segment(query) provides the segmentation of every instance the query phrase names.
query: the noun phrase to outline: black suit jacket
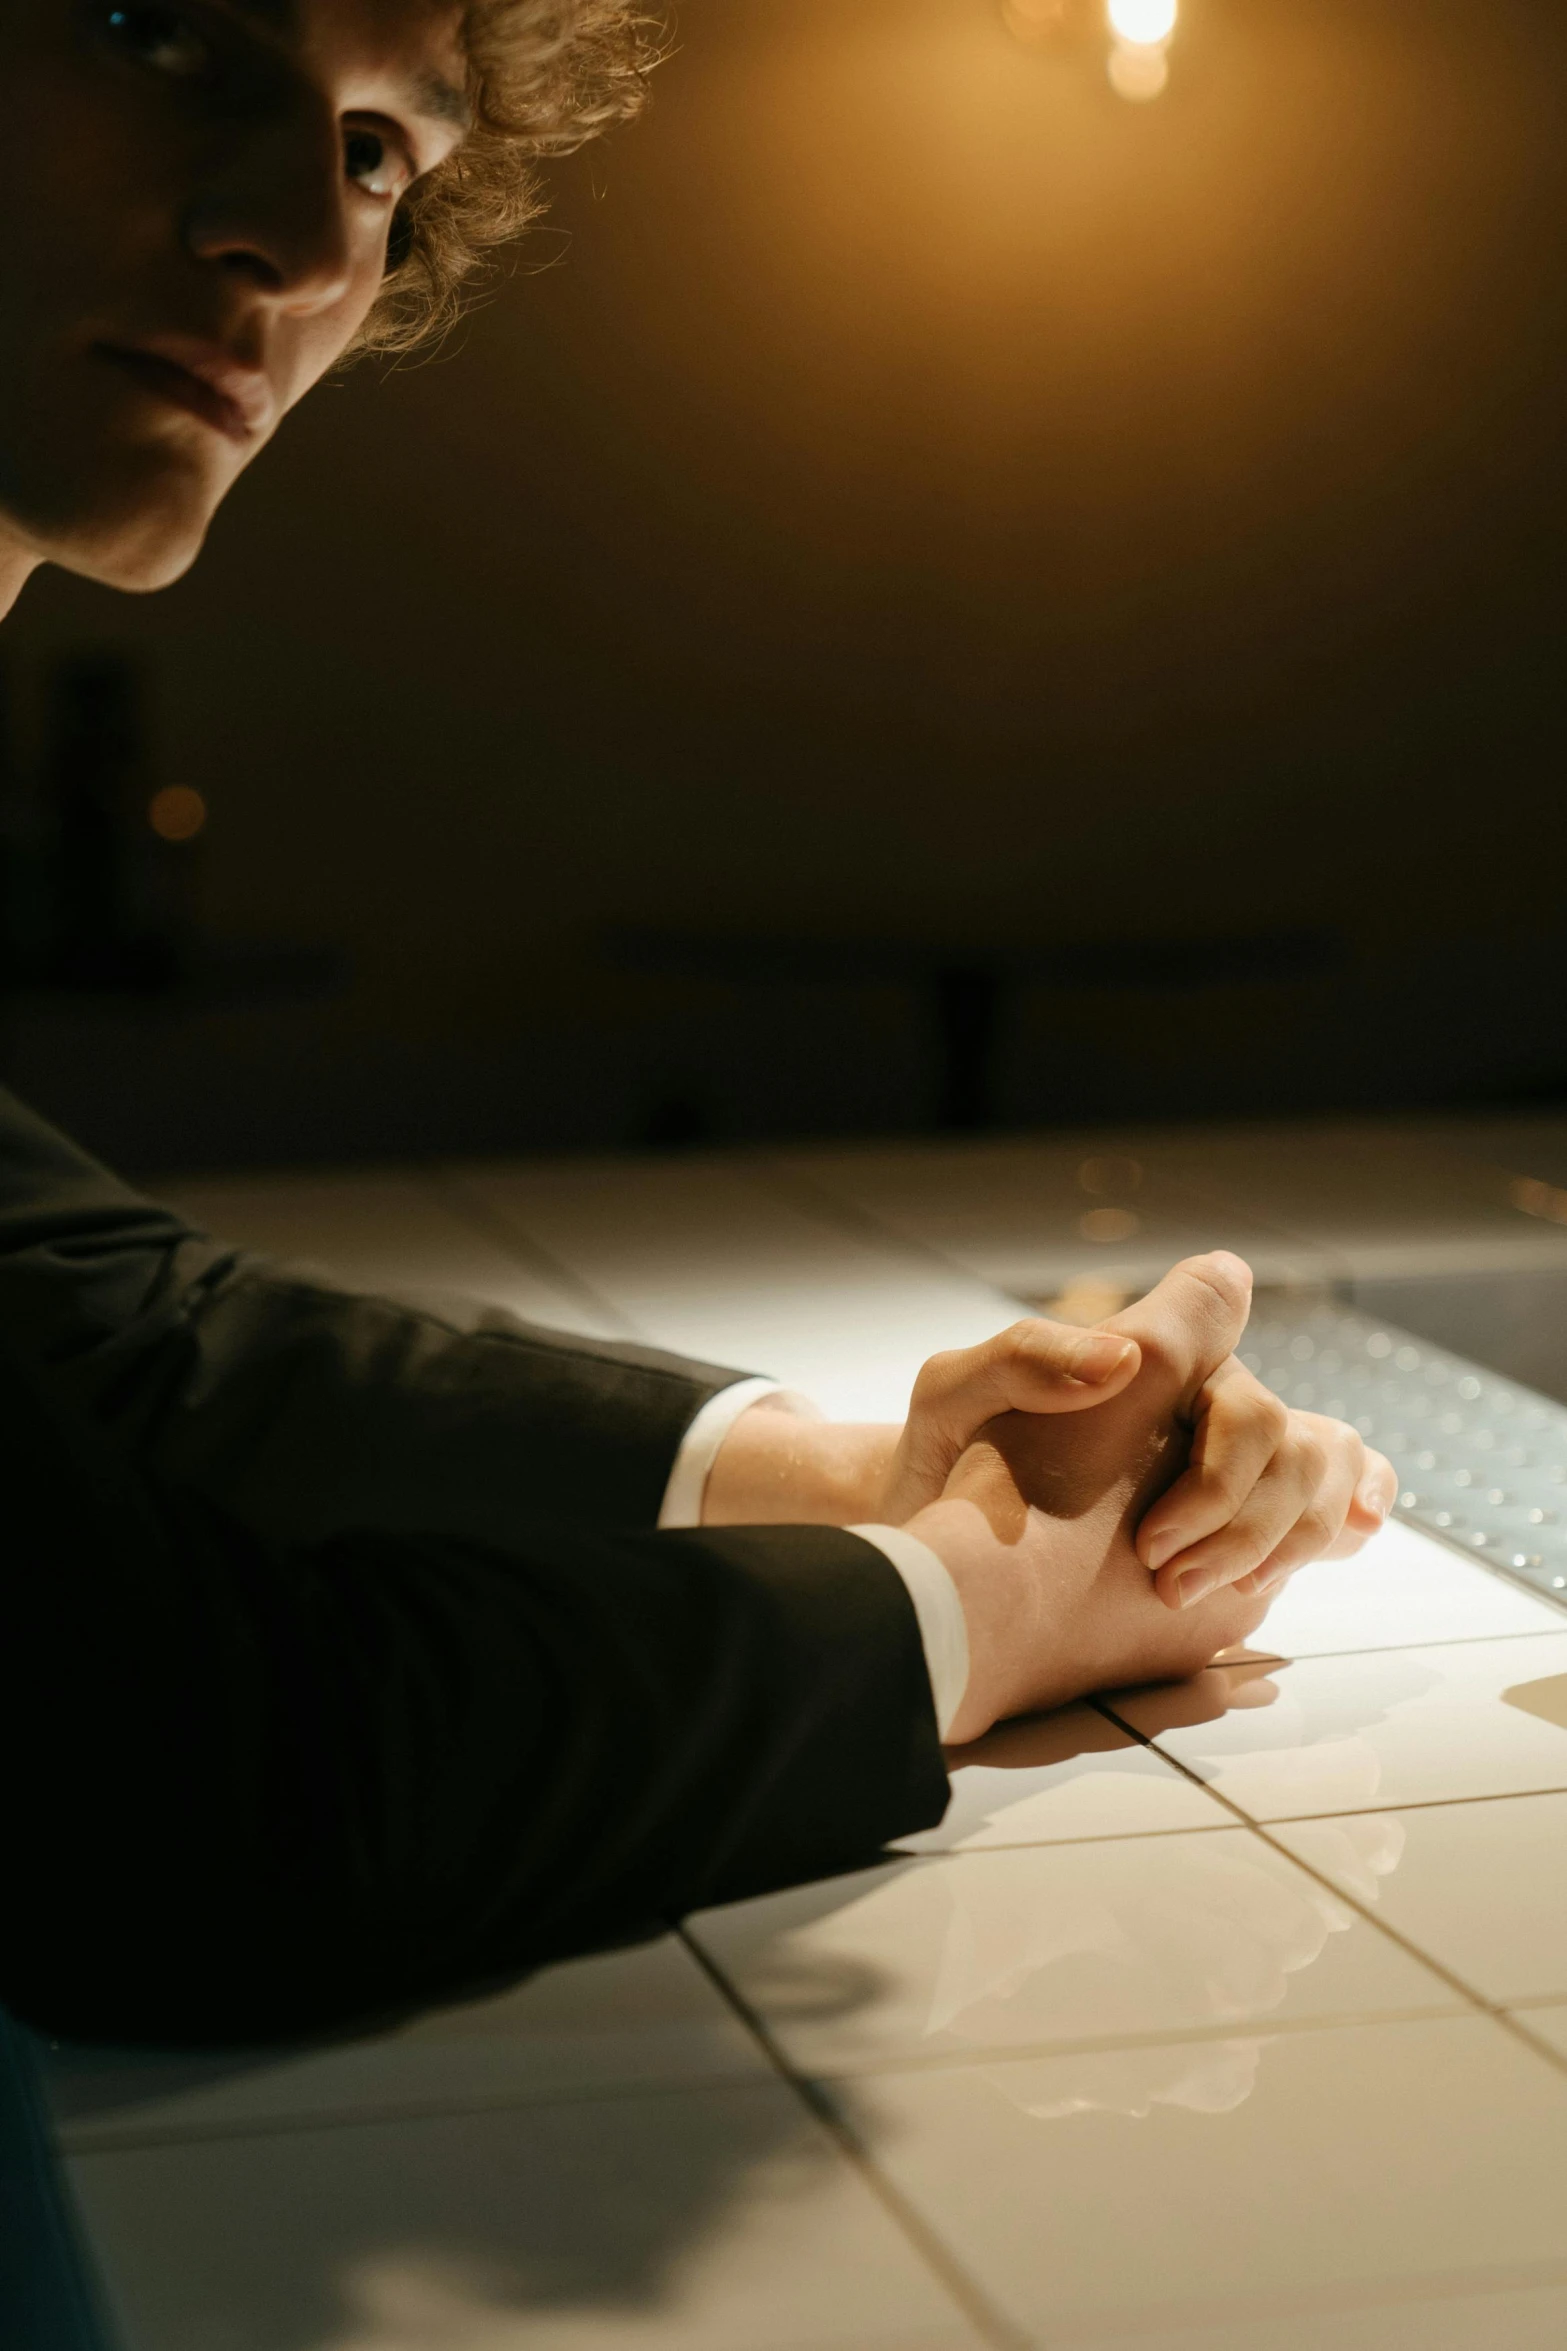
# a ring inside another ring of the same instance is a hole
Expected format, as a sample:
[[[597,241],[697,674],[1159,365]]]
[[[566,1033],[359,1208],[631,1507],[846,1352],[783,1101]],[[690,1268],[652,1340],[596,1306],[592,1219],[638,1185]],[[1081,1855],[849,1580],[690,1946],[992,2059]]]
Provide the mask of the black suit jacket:
[[[741,1374],[487,1315],[474,1330],[392,1300],[352,1296],[219,1244],[129,1190],[12,1099],[0,1094],[0,1422],[7,1532],[0,1564],[0,2000],[59,2036],[180,2044],[250,2041],[360,2025],[501,1983],[551,1959],[652,1934],[683,1910],[855,1865],[889,1837],[939,1820],[948,1794],[916,1619],[901,1580],[873,1546],[830,1528],[651,1531],[679,1440],[702,1402]]]

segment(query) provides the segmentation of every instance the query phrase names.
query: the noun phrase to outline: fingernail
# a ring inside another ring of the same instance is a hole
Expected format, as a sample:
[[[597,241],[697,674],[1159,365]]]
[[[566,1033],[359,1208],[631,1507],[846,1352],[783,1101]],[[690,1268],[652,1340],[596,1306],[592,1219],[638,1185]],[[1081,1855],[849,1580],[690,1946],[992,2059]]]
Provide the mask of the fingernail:
[[[1087,1384],[1103,1384],[1123,1365],[1131,1352],[1131,1342],[1108,1333],[1092,1334],[1080,1342],[1072,1358],[1071,1365],[1073,1376]]]
[[[1362,1508],[1379,1522],[1385,1521],[1390,1508],[1390,1499],[1378,1490],[1359,1498]]]
[[[1149,1544],[1146,1556],[1146,1564],[1150,1573],[1156,1573],[1184,1547],[1184,1539],[1179,1531],[1166,1529],[1152,1538]]]
[[[1178,1579],[1178,1592],[1179,1604],[1182,1609],[1195,1605],[1216,1589],[1222,1580],[1221,1575],[1212,1570],[1193,1569]]]

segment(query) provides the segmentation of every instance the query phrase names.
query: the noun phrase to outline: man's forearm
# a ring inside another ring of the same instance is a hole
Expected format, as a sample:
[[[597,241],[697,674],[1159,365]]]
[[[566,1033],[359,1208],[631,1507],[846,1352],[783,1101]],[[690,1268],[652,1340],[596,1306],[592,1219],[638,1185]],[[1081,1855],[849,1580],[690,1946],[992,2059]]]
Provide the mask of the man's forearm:
[[[898,1425],[843,1423],[815,1419],[762,1402],[743,1414],[735,1423],[714,1460],[703,1497],[702,1523],[710,1525],[791,1524],[850,1525],[878,1519],[900,1430]]]

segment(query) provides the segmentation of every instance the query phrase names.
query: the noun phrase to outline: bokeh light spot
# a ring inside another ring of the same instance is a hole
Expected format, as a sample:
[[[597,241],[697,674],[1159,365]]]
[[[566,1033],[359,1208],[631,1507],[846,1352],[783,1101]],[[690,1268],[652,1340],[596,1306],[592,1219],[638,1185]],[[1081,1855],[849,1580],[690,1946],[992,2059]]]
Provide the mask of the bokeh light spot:
[[[1140,1230],[1141,1220],[1135,1212],[1114,1206],[1085,1211],[1078,1219],[1078,1230],[1085,1239],[1099,1244],[1109,1244],[1129,1239]]]
[[[148,805],[147,817],[152,830],[162,839],[172,842],[190,841],[204,829],[208,813],[205,801],[199,792],[188,786],[173,785],[162,788],[154,794]]]

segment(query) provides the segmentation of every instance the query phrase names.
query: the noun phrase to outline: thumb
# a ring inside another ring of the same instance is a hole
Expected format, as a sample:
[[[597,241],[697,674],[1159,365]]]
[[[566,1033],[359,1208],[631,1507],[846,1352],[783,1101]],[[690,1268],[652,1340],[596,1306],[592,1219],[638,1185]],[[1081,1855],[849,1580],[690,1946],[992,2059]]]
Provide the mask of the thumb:
[[[982,1345],[934,1356],[922,1367],[911,1398],[910,1423],[923,1419],[962,1449],[989,1419],[1011,1409],[1038,1413],[1071,1412],[1103,1402],[1126,1387],[1140,1366],[1139,1350],[1124,1334],[1061,1325],[1041,1317],[1018,1322]]]
[[[1100,1327],[1136,1340],[1146,1365],[1157,1367],[1171,1388],[1175,1410],[1189,1410],[1199,1390],[1237,1346],[1251,1309],[1252,1273],[1244,1261],[1228,1251],[1218,1251],[1182,1260],[1142,1299]]]

